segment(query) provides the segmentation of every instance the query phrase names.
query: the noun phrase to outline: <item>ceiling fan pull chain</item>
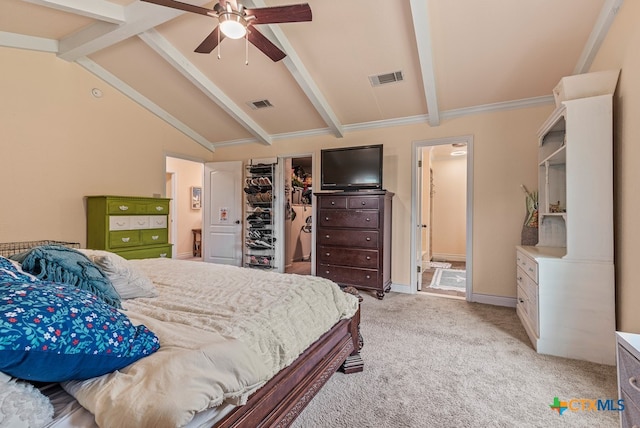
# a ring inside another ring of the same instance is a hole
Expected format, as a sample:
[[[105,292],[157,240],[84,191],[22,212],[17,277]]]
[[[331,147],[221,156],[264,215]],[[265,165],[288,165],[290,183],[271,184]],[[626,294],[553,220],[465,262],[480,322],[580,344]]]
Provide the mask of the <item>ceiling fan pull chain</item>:
[[[248,54],[249,50],[248,48],[249,44],[248,37],[248,30],[245,35],[245,65],[248,65],[249,61],[248,60]]]
[[[218,40],[217,47],[217,55],[218,59],[221,59],[220,49],[220,41],[221,37],[220,34],[221,32],[218,28],[217,35]]]

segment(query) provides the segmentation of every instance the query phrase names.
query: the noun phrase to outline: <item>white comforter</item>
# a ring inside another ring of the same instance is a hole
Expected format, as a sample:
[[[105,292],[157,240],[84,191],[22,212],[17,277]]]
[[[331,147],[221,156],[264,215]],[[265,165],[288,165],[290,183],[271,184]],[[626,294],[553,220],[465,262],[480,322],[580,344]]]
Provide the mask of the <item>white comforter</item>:
[[[174,427],[186,425],[195,413],[225,403],[244,405],[248,396],[279,371],[293,362],[305,349],[338,321],[353,316],[358,304],[356,297],[344,293],[334,283],[318,277],[281,274],[214,264],[166,259],[131,260],[152,279],[160,293],[159,297],[131,299],[122,302],[126,313],[135,324],[144,324],[157,334],[161,342],[160,350],[120,371],[89,380],[67,382],[62,386],[96,416],[96,421],[100,427]]]

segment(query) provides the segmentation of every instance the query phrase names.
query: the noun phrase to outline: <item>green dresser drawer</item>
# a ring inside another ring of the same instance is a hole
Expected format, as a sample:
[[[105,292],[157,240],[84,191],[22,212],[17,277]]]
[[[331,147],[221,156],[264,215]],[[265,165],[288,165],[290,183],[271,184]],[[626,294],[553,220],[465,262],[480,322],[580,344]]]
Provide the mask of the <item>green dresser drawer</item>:
[[[149,214],[165,214],[165,215],[169,213],[169,200],[153,200],[155,201],[150,201],[140,204],[140,208],[144,213]]]
[[[108,214],[121,214],[125,215],[144,214],[146,211],[146,206],[144,203],[140,203],[134,200],[129,200],[111,199],[107,201],[107,210]]]
[[[170,244],[162,246],[151,247],[140,249],[124,250],[120,250],[115,253],[119,254],[122,257],[126,259],[134,259],[157,258],[161,257],[172,258],[172,247]]]
[[[109,244],[110,248],[114,248],[129,247],[140,245],[141,243],[140,231],[136,230],[124,230],[122,231],[111,231],[109,234]]]
[[[146,230],[141,230],[141,237],[143,245],[152,244],[164,244],[168,242],[168,229],[148,229]]]

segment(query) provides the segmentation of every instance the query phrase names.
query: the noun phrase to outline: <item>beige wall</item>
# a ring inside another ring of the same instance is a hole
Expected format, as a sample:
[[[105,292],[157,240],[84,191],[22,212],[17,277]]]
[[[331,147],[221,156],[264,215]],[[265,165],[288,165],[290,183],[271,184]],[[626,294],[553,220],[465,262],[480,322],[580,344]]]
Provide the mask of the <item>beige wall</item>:
[[[637,22],[640,15],[640,1],[625,1],[622,6],[594,62],[591,71],[596,71],[617,68],[622,69],[614,102],[614,201],[616,282],[617,302],[617,329],[625,331],[640,333],[640,312],[638,308],[640,301],[640,285],[635,264],[640,258],[640,223],[637,218],[640,211],[640,201],[638,190],[640,179],[640,81],[638,77],[640,73],[640,27]]]
[[[473,240],[474,262],[473,275],[474,293],[511,297],[515,297],[515,246],[519,244],[524,211],[524,197],[519,185],[523,184],[531,189],[537,188],[537,149],[536,132],[555,106],[548,106],[484,114],[468,117],[444,120],[440,126],[432,128],[427,125],[411,125],[346,133],[342,140],[328,135],[279,141],[270,147],[258,144],[221,148],[214,153],[214,160],[244,160],[249,151],[252,157],[295,154],[303,151],[316,153],[315,159],[318,163],[320,148],[384,143],[384,188],[395,193],[393,203],[392,254],[392,280],[395,284],[408,285],[410,280],[411,204],[411,168],[412,142],[470,134],[474,136],[474,227]]]
[[[0,84],[0,179],[2,185],[2,200],[0,204],[0,242],[51,239],[86,243],[85,196],[103,194],[149,196],[165,194],[165,154],[173,153],[196,159],[209,160],[212,154],[76,64],[59,59],[52,54],[0,48],[1,79]],[[91,88],[100,88],[104,94],[102,98],[93,98]]]
[[[176,193],[171,196],[174,200],[176,209],[174,210],[173,219],[177,224],[177,239],[173,239],[174,245],[174,257],[179,258],[186,258],[193,257],[193,236],[192,229],[198,229],[202,227],[202,209],[192,209],[191,204],[191,188],[195,186],[203,188],[203,171],[204,167],[202,163],[171,157],[167,157],[166,162],[166,171],[174,173]]]
[[[433,206],[432,231],[432,257],[439,259],[464,261],[466,253],[466,177],[467,161],[466,156],[444,158],[440,156],[432,159],[431,166],[433,173],[434,194],[431,200]]]

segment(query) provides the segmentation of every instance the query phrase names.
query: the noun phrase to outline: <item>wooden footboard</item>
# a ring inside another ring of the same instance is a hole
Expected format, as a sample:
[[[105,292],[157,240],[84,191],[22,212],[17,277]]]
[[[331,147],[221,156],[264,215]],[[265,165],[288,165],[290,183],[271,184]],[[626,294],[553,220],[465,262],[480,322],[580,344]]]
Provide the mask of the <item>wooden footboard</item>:
[[[283,370],[250,397],[246,405],[237,407],[221,421],[217,424],[215,428],[242,427],[288,427],[334,373],[340,368],[346,373],[359,372],[363,370],[363,363],[359,353],[362,343],[362,339],[359,333],[360,308],[351,319],[340,321],[328,332],[312,345],[288,367]]]

